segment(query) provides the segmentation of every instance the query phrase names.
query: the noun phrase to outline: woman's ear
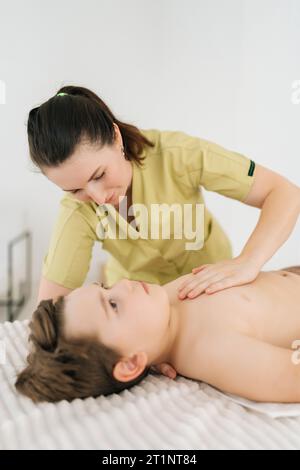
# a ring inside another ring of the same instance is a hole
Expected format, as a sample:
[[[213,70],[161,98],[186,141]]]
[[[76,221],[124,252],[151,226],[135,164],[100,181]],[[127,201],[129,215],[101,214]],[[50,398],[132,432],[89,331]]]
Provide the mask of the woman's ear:
[[[139,377],[144,371],[147,366],[147,359],[148,361],[147,354],[142,351],[138,352],[130,357],[125,357],[119,360],[115,366],[113,370],[113,375],[116,380],[123,382],[128,382],[133,380]]]
[[[118,146],[122,144],[122,138],[120,130],[117,124],[115,123],[113,123],[115,134],[115,144]]]

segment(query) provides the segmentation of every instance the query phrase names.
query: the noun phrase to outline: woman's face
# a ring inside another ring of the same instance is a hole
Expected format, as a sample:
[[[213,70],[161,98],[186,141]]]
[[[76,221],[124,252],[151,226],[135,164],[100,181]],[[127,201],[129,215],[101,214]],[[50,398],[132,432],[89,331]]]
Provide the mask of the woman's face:
[[[147,283],[149,292],[147,293],[139,281],[123,279],[108,290],[95,283],[77,288],[65,297],[66,302],[65,313],[65,333],[68,338],[75,338],[94,337],[107,346],[117,351],[123,356],[129,356],[138,351],[145,351],[150,361],[155,357],[166,337],[170,319],[170,307],[168,295],[164,288],[158,285]]]
[[[62,189],[70,193],[74,198],[84,202],[93,201],[99,205],[107,203],[118,206],[131,184],[132,178],[132,165],[130,161],[126,160],[121,149],[122,145],[122,138],[118,126],[114,124],[117,137],[115,143],[111,146],[106,145],[100,149],[95,145],[85,142],[81,143],[70,158],[58,167],[54,168],[43,168],[42,170],[46,177]]]

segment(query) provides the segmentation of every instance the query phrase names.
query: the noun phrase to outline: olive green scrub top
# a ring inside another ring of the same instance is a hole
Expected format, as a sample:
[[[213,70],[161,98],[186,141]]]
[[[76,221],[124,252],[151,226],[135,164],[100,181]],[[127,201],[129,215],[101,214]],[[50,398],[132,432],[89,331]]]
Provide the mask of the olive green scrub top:
[[[231,243],[216,219],[206,207],[201,188],[241,201],[245,201],[254,181],[255,163],[244,155],[226,149],[212,142],[177,131],[161,131],[156,129],[140,130],[141,133],[154,143],[154,147],[145,146],[142,155],[146,157],[142,167],[131,160],[133,169],[132,184],[132,204],[143,204],[151,214],[151,204],[190,204],[192,208],[192,219],[195,223],[196,204],[204,204],[204,219],[202,247],[198,249],[186,250],[186,244],[194,241],[183,237],[175,239],[171,223],[171,237],[164,237],[161,230],[157,239],[143,238],[138,221],[138,211],[135,211],[137,226],[127,222],[111,204],[100,206],[94,202],[80,202],[75,196],[65,192],[61,200],[57,218],[52,232],[48,251],[43,260],[42,274],[47,279],[72,290],[83,285],[90,266],[93,246],[95,241],[102,243],[102,247],[109,255],[104,271],[105,281],[109,287],[122,278],[141,280],[162,285],[190,272],[193,268],[202,264],[213,263],[233,257]],[[117,227],[118,232],[112,231],[111,227]],[[127,229],[130,236],[124,236]],[[110,234],[120,234],[112,238]]]

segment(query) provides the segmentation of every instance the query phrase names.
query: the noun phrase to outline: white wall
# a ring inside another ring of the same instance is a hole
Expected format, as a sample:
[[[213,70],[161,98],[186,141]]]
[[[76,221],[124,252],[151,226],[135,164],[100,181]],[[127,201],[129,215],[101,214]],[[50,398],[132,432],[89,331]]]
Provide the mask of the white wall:
[[[62,85],[71,84],[89,87],[104,99],[119,119],[133,123],[139,127],[181,130],[205,138],[242,153],[285,176],[300,186],[299,157],[299,126],[300,104],[291,104],[292,82],[300,77],[300,4],[298,0],[96,0],[10,1],[0,0],[0,79],[6,84],[6,102],[0,106],[0,167],[1,187],[0,280],[4,287],[6,240],[24,226],[33,232],[34,250],[34,281],[40,277],[42,259],[46,251],[62,193],[30,164],[28,155],[26,125],[29,110],[55,94]],[[207,203],[232,239],[236,255],[241,250],[258,220],[259,211],[213,193],[204,192]],[[265,267],[273,269],[300,262],[300,222],[288,241]],[[89,278],[93,278],[103,255],[96,244]]]

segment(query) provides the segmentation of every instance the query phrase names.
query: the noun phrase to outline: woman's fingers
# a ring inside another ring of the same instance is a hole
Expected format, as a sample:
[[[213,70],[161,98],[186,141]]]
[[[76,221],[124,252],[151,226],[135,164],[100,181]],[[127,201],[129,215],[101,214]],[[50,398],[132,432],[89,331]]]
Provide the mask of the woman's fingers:
[[[179,292],[181,291],[194,282],[199,282],[200,277],[201,275],[201,281],[204,282],[212,275],[216,273],[215,272],[212,267],[211,269],[208,268],[204,270],[200,270],[204,272],[198,276],[198,271],[196,274],[196,272],[189,275],[189,277],[179,286],[178,291]]]
[[[201,277],[201,279],[196,277],[187,283],[184,287],[179,290],[179,298],[182,299],[189,295],[189,293],[192,293],[196,288],[198,293],[200,293],[204,291],[211,283],[220,281],[220,280],[225,276],[219,273],[209,273],[205,276]]]
[[[194,298],[204,292],[208,294],[211,294],[220,290],[222,290],[228,286],[229,288],[231,280],[223,277],[222,278],[217,281],[218,280],[212,280],[211,282],[207,283],[204,285],[196,286],[193,290],[188,293],[188,297],[190,298]]]
[[[154,366],[153,367],[156,371],[172,379],[175,379],[177,375],[177,373],[175,369],[170,365],[166,363],[164,363]]]
[[[192,273],[195,274],[199,272],[209,266],[208,264],[204,264],[206,265],[202,265],[198,267],[192,269]]]

